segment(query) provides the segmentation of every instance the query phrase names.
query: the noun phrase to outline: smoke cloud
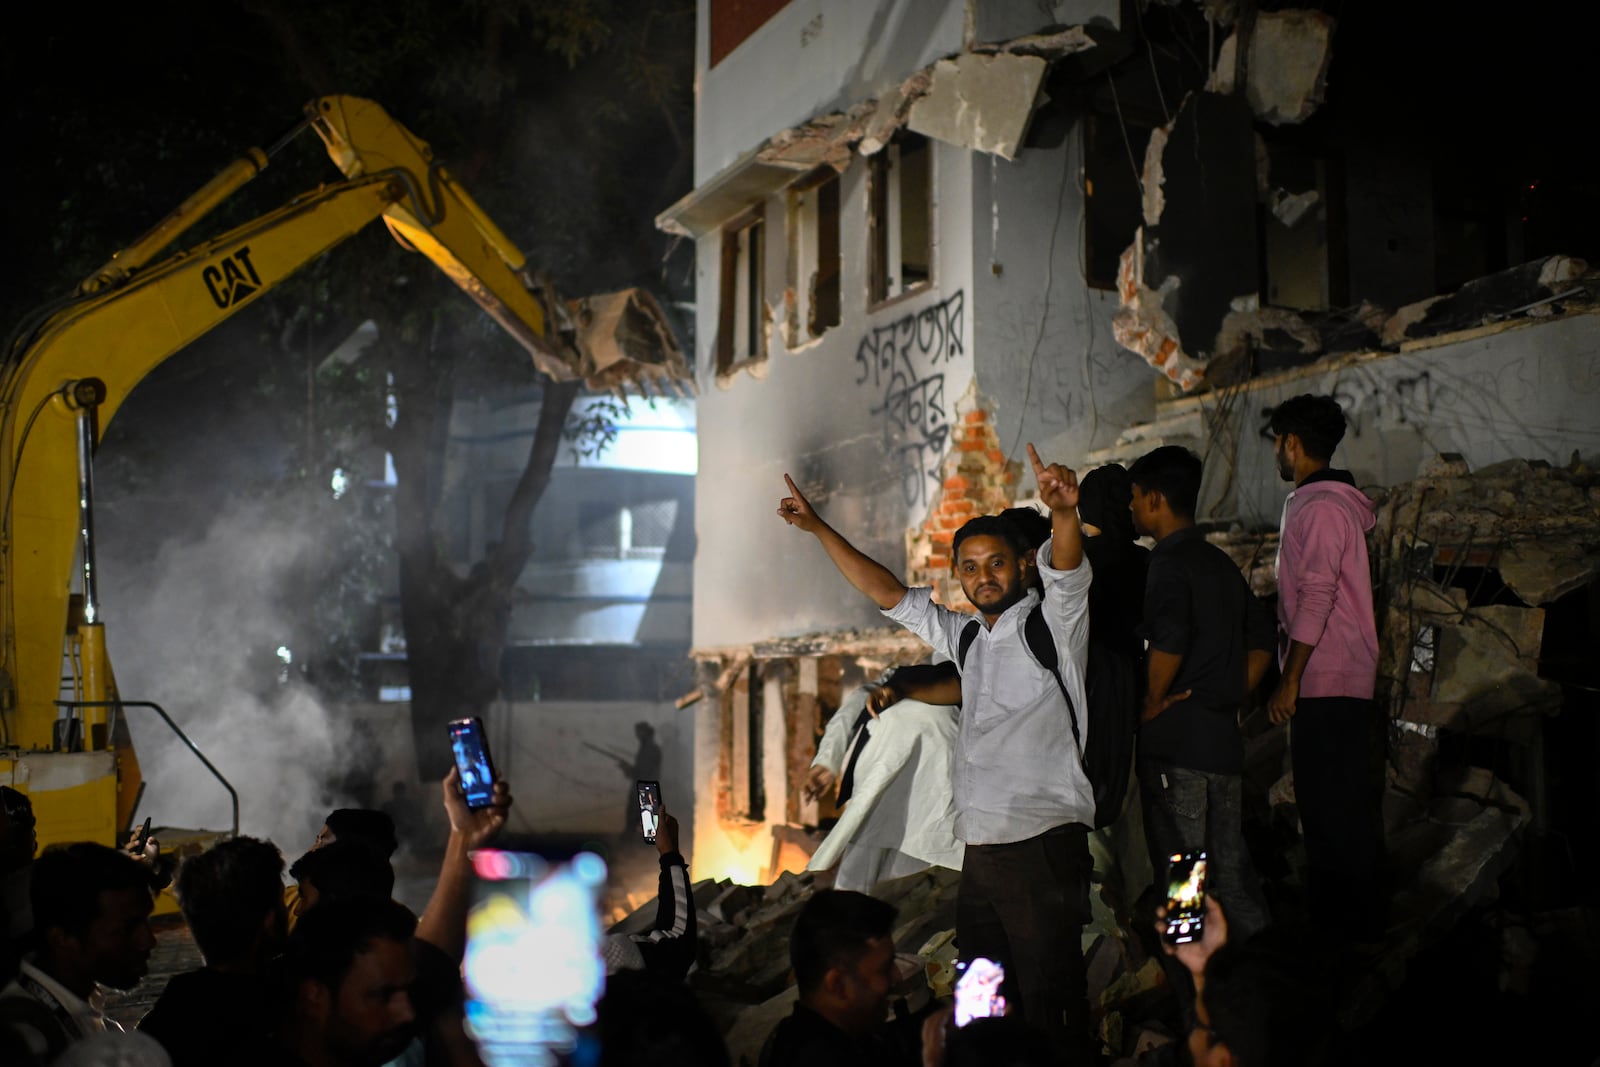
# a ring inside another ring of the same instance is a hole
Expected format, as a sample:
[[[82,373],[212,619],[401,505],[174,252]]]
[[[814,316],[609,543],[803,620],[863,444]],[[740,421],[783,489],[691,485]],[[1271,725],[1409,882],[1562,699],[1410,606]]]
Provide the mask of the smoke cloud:
[[[339,779],[353,738],[350,725],[284,670],[275,652],[298,628],[283,595],[295,570],[318,551],[316,530],[260,500],[233,500],[195,540],[166,540],[152,558],[136,561],[101,552],[102,602],[108,645],[122,698],[159,703],[239,792],[241,832],[272,839],[291,857],[309,846],[328,809],[344,800],[329,785]],[[139,809],[159,826],[220,829],[229,826],[229,795],[187,748],[150,709],[129,709],[127,714],[147,787]]]

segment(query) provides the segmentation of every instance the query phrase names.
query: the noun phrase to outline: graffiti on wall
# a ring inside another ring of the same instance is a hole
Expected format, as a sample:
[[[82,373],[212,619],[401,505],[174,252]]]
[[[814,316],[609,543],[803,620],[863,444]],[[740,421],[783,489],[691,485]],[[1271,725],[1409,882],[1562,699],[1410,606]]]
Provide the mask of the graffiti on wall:
[[[868,331],[859,341],[855,355],[858,371],[855,385],[873,396],[870,412],[882,430],[890,463],[898,476],[907,507],[926,507],[931,483],[936,487],[939,480],[938,465],[949,441],[952,397],[947,397],[944,366],[964,353],[964,291],[958,291],[944,301]]]

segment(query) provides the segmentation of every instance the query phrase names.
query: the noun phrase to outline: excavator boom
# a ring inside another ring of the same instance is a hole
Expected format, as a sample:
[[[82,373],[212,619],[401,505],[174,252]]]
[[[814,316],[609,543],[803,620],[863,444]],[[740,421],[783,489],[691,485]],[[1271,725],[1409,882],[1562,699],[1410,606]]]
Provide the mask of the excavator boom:
[[[134,387],[157,365],[269,291],[301,267],[381,217],[398,241],[430,259],[530,352],[537,370],[556,380],[583,378],[596,388],[675,387],[692,376],[653,299],[638,289],[568,303],[533,277],[520,250],[436,160],[427,144],[366,99],[333,95],[310,102],[302,125],[314,128],[344,177],[187,250],[155,258],[268,164],[269,153],[253,148],[86,280],[74,294],[26,320],[0,361],[0,721],[0,782],[32,794],[41,844],[61,840],[111,841],[131,820],[141,783],[128,737],[93,592],[92,456],[100,434]]]

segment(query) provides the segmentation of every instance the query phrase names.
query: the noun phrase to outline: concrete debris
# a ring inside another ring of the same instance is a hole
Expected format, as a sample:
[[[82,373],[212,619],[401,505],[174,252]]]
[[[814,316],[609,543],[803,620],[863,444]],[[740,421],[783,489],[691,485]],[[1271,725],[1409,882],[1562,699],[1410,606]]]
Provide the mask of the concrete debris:
[[[1322,352],[1322,341],[1317,332],[1297,312],[1287,309],[1268,308],[1246,311],[1230,311],[1224,319],[1216,340],[1213,358],[1243,355],[1248,347],[1281,350],[1289,348],[1304,356],[1316,356]]]
[[[1499,556],[1499,568],[1502,579],[1520,599],[1531,605],[1546,605],[1569,593],[1600,579],[1600,552],[1570,540],[1516,543],[1510,546]]]
[[[1051,61],[1097,47],[1093,38],[1080,26],[1056,32],[1030,35],[943,59],[911,75],[887,94],[842,111],[820,116],[772,136],[755,152],[754,163],[802,172],[826,165],[843,172],[854,154],[870,157],[883,149],[903,125],[940,141],[1013,159],[1020,148]]]
[[[1014,160],[1028,128],[1048,64],[1036,55],[998,54],[968,54],[935,63],[929,90],[910,107],[909,126],[913,131],[952,144],[1010,159]]]
[[[855,144],[861,138],[866,120],[876,111],[875,103],[860,104],[846,112],[835,112],[812,119],[798,126],[787,129],[770,138],[755,155],[758,162],[805,172],[822,165],[828,165],[841,172],[848,167]]]
[[[1136,232],[1134,241],[1121,257],[1118,274],[1119,309],[1112,319],[1113,336],[1119,345],[1141,356],[1157,370],[1185,392],[1192,391],[1204,381],[1205,363],[1188,356],[1181,348],[1176,324],[1163,308],[1165,297],[1179,286],[1177,277],[1167,278],[1161,291],[1152,290],[1143,283],[1143,227]]]
[[[577,333],[577,344],[584,357],[582,373],[589,387],[621,393],[629,385],[648,396],[652,385],[656,391],[684,395],[683,385],[693,390],[693,373],[659,304],[648,290],[639,287],[593,296],[570,302]]]
[[[1489,324],[1562,300],[1578,304],[1593,304],[1600,289],[1600,279],[1590,273],[1586,262],[1573,256],[1553,255],[1468,282],[1453,294],[1438,296],[1400,309],[1385,327],[1382,337],[1386,346],[1401,344],[1407,340],[1428,337]]]
[[[1280,188],[1272,191],[1270,202],[1270,207],[1275,217],[1287,227],[1292,228],[1299,224],[1316,204],[1320,201],[1320,194],[1316,189],[1292,194]]]
[[[1031,34],[1015,38],[1000,44],[974,46],[973,52],[981,54],[1007,54],[1019,56],[1033,56],[1051,60],[1077,54],[1097,47],[1097,43],[1084,26],[1072,26],[1059,31]]]
[[[1302,122],[1311,116],[1324,99],[1335,19],[1321,11],[1289,9],[1257,13],[1250,36],[1245,93],[1254,116],[1275,126]],[[1238,33],[1225,39],[1206,87],[1208,91],[1227,94],[1236,91]]]
[[[1146,224],[1136,231],[1134,244],[1121,258],[1118,287],[1121,307],[1112,322],[1117,342],[1140,355],[1187,392],[1203,382],[1206,362],[1213,356],[1219,330],[1237,294],[1259,291],[1259,264],[1255,249],[1257,218],[1255,139],[1248,108],[1238,98],[1203,92],[1187,96],[1169,126],[1152,135],[1143,170],[1143,208]]]
[[[1141,179],[1142,205],[1144,224],[1151,227],[1157,226],[1165,207],[1163,188],[1165,177],[1161,163],[1172,128],[1164,126],[1152,130],[1147,146]]]
[[[1465,610],[1452,621],[1440,623],[1437,633],[1433,709],[1456,709],[1445,722],[1435,718],[1415,720],[1482,732],[1510,715],[1553,714],[1561,709],[1562,686],[1538,676],[1538,660],[1544,624],[1544,610],[1485,604]],[[1416,718],[1408,709],[1407,718]]]

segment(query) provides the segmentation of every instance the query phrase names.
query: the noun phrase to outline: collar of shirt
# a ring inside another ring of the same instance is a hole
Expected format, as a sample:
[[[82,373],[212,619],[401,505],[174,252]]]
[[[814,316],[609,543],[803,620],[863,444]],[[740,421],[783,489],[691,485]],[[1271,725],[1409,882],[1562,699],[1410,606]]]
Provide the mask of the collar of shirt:
[[[1029,611],[1041,601],[1039,593],[1031,587],[1026,589],[1023,598],[1003,612],[991,626],[981,613],[975,616],[991,633],[997,632],[1009,621],[1010,628],[1018,629]]]
[[[1157,543],[1152,551],[1157,552],[1170,551],[1195,539],[1203,539],[1204,535],[1197,526],[1190,525],[1174,531]]]
[[[105,1016],[103,1010],[104,998],[97,986],[86,1001],[73,993],[29,960],[24,960],[20,965],[19,980],[24,975],[41,988],[87,1032],[115,1029],[120,1030],[120,1026]],[[47,1008],[57,1006],[46,1003]]]
[[[1316,482],[1331,481],[1353,486],[1356,484],[1352,474],[1348,470],[1329,468],[1323,468],[1308,476],[1296,485],[1296,489]]]

